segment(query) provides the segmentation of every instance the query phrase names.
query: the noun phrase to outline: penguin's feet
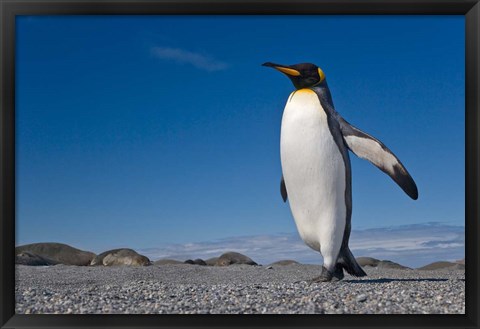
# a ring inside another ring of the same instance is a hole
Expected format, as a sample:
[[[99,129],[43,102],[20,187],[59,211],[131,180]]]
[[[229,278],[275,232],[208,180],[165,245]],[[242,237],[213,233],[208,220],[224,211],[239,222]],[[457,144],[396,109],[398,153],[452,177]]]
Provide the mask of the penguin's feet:
[[[328,282],[332,281],[333,275],[333,274],[324,267],[322,265],[322,271],[320,275],[321,276],[319,276],[307,281],[309,284],[321,282]]]
[[[344,278],[344,274],[343,267],[339,264],[337,263],[335,267],[335,270],[333,274],[333,277],[335,281],[339,281],[343,279]]]
[[[323,266],[322,265],[322,270],[321,275],[317,277],[307,281],[309,284],[321,282],[339,281],[343,279],[344,277],[343,268],[338,264],[337,264],[333,273],[329,271]]]

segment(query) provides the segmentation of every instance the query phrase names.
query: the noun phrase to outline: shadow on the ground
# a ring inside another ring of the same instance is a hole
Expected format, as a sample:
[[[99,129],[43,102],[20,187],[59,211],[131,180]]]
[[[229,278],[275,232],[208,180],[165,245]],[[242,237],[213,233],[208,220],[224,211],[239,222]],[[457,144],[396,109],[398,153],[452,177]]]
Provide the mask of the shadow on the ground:
[[[378,279],[368,279],[364,280],[358,279],[346,280],[342,280],[343,282],[356,283],[380,283],[399,282],[431,282],[448,281],[448,279],[436,278],[422,278],[414,279],[416,278],[399,279],[382,278]]]

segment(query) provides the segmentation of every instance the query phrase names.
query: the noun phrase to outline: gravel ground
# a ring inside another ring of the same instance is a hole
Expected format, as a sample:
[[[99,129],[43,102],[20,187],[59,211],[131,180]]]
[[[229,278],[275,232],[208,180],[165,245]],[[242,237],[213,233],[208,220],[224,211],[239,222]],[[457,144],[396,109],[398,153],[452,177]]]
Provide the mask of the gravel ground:
[[[225,267],[212,267],[193,265],[168,265],[141,267],[84,267],[60,265],[45,267],[16,265],[16,312],[20,314],[45,313],[73,313],[77,314],[108,313],[150,314],[174,313],[191,314],[195,313],[228,314],[246,313],[291,314],[313,313],[388,314],[398,313],[409,314],[465,314],[465,275],[463,270],[445,270],[426,271],[381,269],[366,267],[367,277],[357,278],[347,275],[341,282],[308,284],[304,281],[320,275],[320,265],[296,265],[271,267],[240,265]]]

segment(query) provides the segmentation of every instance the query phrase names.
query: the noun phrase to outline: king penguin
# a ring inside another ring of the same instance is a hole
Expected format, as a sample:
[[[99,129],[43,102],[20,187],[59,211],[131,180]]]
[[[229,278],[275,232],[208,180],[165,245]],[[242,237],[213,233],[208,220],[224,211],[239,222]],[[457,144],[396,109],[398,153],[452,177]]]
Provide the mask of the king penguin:
[[[280,151],[282,174],[280,189],[284,202],[288,200],[299,234],[306,245],[321,253],[324,261],[320,276],[311,280],[311,282],[337,281],[343,279],[345,270],[351,275],[360,277],[367,275],[356,261],[348,245],[351,228],[352,202],[351,177],[351,167],[348,149],[359,157],[369,161],[389,176],[415,201],[418,197],[418,191],[415,182],[397,157],[380,141],[348,123],[334,108],[331,94],[323,71],[316,65],[309,63],[290,65],[283,65],[267,62],[262,65],[273,68],[289,77],[295,88],[288,98],[282,117],[280,143]]]

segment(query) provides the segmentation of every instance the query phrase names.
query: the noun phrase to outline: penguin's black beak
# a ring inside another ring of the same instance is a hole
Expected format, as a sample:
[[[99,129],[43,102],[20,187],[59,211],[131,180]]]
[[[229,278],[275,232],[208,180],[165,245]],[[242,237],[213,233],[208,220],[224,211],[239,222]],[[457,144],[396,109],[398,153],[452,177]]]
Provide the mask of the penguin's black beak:
[[[270,67],[274,67],[279,65],[277,64],[275,64],[271,62],[266,62],[261,65],[263,66]]]
[[[275,64],[276,63],[267,62],[265,63],[263,63],[262,66],[271,67],[289,76],[299,76],[302,74],[297,70],[292,68],[287,65]]]

